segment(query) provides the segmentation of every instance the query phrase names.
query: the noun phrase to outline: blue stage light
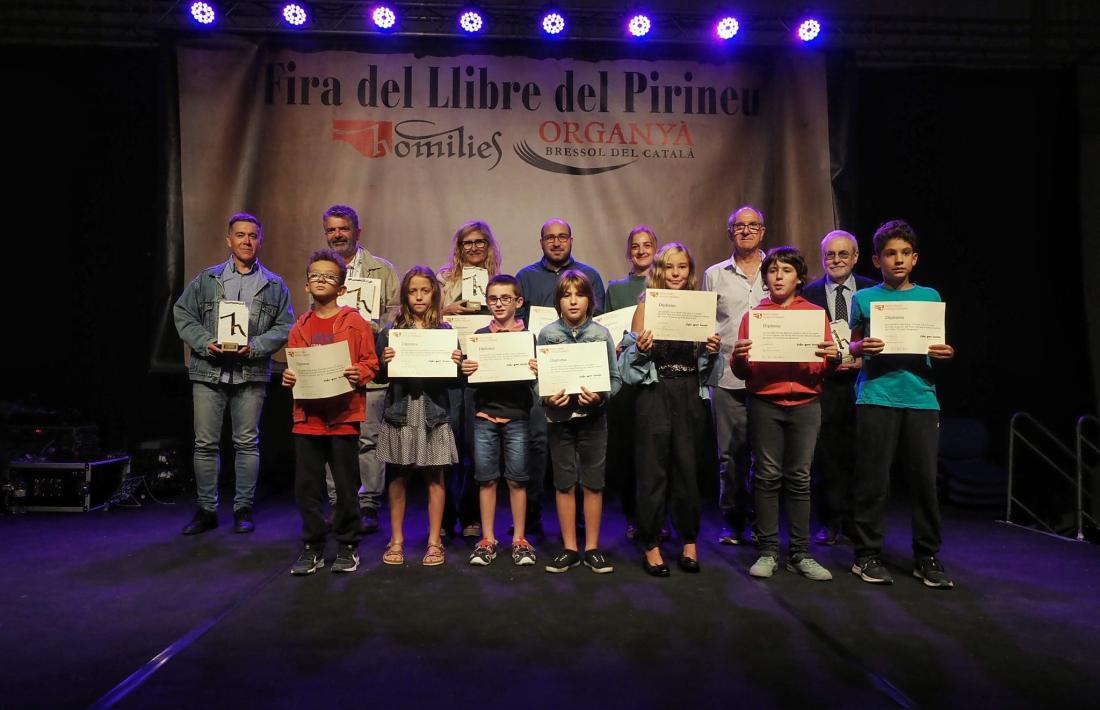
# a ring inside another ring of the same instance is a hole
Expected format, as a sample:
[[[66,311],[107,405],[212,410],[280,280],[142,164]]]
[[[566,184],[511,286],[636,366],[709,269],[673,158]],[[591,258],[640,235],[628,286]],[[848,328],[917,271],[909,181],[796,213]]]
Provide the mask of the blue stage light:
[[[734,37],[738,33],[740,28],[738,20],[734,17],[728,16],[719,20],[715,26],[715,33],[717,37],[723,40],[728,40]]]
[[[466,10],[459,16],[459,25],[462,30],[471,34],[479,32],[484,28],[484,21],[482,15],[475,10]]]
[[[396,13],[391,7],[384,5],[379,5],[372,10],[371,17],[373,23],[379,30],[388,30],[394,27],[396,23]]]
[[[549,12],[543,16],[541,23],[541,27],[544,33],[551,35],[559,35],[565,28],[565,19],[559,12]]]
[[[808,42],[812,41],[818,37],[823,29],[820,22],[813,18],[809,18],[802,21],[797,30],[798,39],[804,42]]]
[[[633,36],[637,38],[643,37],[648,34],[652,26],[652,23],[649,17],[643,14],[636,14],[629,19],[627,28],[629,33]]]
[[[216,20],[216,13],[213,7],[209,4],[205,2],[193,2],[190,7],[190,13],[193,19],[198,23],[204,25],[210,25]]]
[[[305,24],[308,19],[308,14],[304,6],[297,3],[288,3],[282,6],[282,17],[287,24],[293,27],[299,27]]]

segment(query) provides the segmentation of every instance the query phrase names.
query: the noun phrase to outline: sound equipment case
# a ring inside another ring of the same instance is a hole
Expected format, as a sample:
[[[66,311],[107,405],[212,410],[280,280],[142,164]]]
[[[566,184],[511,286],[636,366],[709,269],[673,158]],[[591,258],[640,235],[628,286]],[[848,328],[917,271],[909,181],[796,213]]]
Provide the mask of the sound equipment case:
[[[25,491],[25,495],[15,497],[9,502],[13,507],[17,506],[28,512],[85,512],[105,507],[111,497],[119,488],[129,469],[130,459],[127,455],[93,461],[61,462],[12,462],[9,467],[9,480],[15,489]]]

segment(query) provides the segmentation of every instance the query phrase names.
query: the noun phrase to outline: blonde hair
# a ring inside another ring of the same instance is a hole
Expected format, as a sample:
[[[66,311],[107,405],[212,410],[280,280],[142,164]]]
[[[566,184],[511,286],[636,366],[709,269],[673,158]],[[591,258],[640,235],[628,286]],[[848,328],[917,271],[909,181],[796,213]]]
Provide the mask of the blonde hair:
[[[408,303],[408,291],[412,278],[421,277],[428,279],[432,286],[432,301],[423,318],[423,324],[425,328],[438,328],[441,321],[441,311],[442,289],[435,273],[430,267],[423,265],[414,265],[402,278],[400,289],[400,313],[393,326],[399,328],[416,327],[418,321],[412,313]]]
[[[686,290],[696,290],[697,284],[695,261],[688,248],[681,242],[669,242],[660,248],[655,256],[652,264],[646,274],[646,288],[654,288],[663,289],[667,288],[665,277],[665,272],[668,268],[668,260],[673,254],[682,253],[687,257],[689,268]]]
[[[477,232],[483,235],[488,242],[488,253],[484,267],[488,271],[490,278],[500,273],[502,262],[499,247],[488,224],[479,220],[472,220],[461,225],[452,237],[452,252],[448,262],[439,269],[438,278],[449,288],[462,282],[464,260],[461,242],[467,235]]]

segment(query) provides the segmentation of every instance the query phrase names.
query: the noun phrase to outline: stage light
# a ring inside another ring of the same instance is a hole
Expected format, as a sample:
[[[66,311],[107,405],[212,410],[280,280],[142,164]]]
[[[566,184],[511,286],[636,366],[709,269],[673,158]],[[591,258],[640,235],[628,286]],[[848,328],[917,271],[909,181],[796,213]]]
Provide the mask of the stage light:
[[[484,26],[484,21],[482,16],[477,10],[467,10],[462,12],[459,18],[459,25],[462,30],[471,34],[480,32]]]
[[[717,37],[723,40],[728,40],[734,37],[738,33],[740,28],[738,20],[730,15],[719,20],[715,26],[715,33]]]
[[[638,38],[643,37],[648,34],[652,26],[652,23],[649,17],[643,14],[635,14],[628,22],[628,30],[631,35]]]
[[[565,19],[559,12],[549,12],[543,16],[541,23],[541,27],[544,33],[551,35],[559,35],[565,28]]]
[[[371,14],[372,21],[377,28],[381,30],[388,30],[394,27],[396,23],[396,14],[394,10],[387,5],[381,5],[374,8]]]
[[[210,25],[216,20],[216,13],[213,6],[205,2],[193,2],[190,6],[190,13],[194,21],[202,25]]]
[[[304,6],[297,3],[288,3],[282,6],[282,17],[287,24],[293,27],[299,27],[305,24],[308,20],[308,14]]]
[[[802,21],[797,29],[797,38],[803,42],[810,42],[817,38],[821,33],[822,27],[819,21],[813,18],[809,18]]]

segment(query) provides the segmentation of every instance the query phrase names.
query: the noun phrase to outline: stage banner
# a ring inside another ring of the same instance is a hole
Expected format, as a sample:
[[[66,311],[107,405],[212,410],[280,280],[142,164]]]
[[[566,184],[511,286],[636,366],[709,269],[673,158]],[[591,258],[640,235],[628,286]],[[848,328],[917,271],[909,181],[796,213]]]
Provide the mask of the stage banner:
[[[597,267],[606,281],[626,274],[625,237],[638,222],[653,226],[662,242],[678,240],[692,248],[699,271],[731,254],[725,227],[730,210],[747,202],[760,206],[767,213],[767,245],[792,244],[808,250],[810,264],[817,264],[816,243],[833,226],[824,59],[813,53],[793,52],[725,62],[543,59],[475,55],[443,57],[269,48],[246,41],[188,41],[177,46],[186,278],[226,257],[226,218],[236,211],[254,212],[264,223],[263,263],[289,279],[297,312],[306,308],[305,259],[324,243],[321,214],[332,203],[347,203],[359,211],[365,247],[404,270],[419,262],[437,268],[447,260],[454,231],[464,220],[488,221],[501,247],[504,271],[511,274],[540,257],[539,227],[548,218],[561,217],[573,224],[573,257]]]

